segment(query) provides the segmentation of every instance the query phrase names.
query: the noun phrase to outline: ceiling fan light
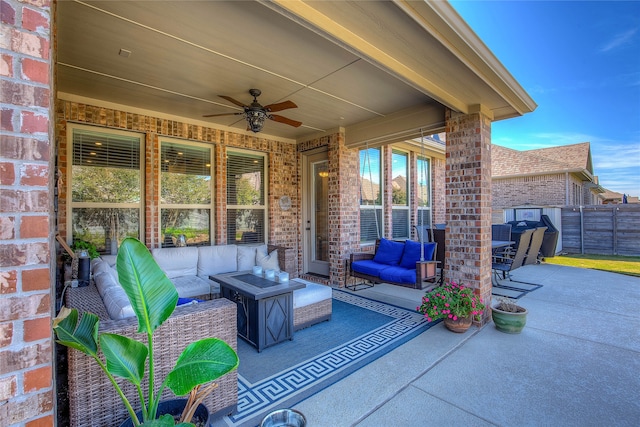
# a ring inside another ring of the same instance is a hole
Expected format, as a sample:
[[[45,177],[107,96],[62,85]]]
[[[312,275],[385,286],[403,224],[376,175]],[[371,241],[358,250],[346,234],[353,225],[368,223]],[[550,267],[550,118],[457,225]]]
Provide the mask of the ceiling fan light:
[[[246,118],[249,129],[255,133],[260,132],[264,125],[265,120],[267,116],[265,112],[261,110],[253,110],[255,111],[250,111],[246,113]]]

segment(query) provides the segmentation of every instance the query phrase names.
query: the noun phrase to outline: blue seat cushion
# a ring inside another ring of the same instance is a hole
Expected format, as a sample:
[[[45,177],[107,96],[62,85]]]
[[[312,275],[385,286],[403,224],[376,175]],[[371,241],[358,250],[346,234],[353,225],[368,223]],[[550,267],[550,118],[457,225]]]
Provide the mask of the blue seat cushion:
[[[377,263],[389,265],[393,266],[397,266],[401,260],[404,249],[405,244],[401,242],[397,242],[382,238],[377,249],[373,259]]]
[[[380,271],[380,280],[384,282],[394,282],[404,284],[415,284],[416,280],[416,268],[408,269],[400,267],[389,267]]]
[[[179,306],[193,304],[201,302],[203,302],[203,300],[192,298],[178,298],[178,300],[176,306]]]
[[[373,260],[361,260],[359,261],[354,261],[351,265],[351,267],[354,271],[372,276],[379,277],[381,271],[388,268],[392,268],[388,265],[378,263]]]
[[[420,259],[421,251],[420,246],[420,242],[413,241],[411,240],[407,240],[404,245],[404,250],[399,266],[404,268],[411,269],[416,269],[416,264]],[[430,242],[428,243],[424,243],[424,260],[429,261],[433,259],[434,252],[436,247],[436,243]]]

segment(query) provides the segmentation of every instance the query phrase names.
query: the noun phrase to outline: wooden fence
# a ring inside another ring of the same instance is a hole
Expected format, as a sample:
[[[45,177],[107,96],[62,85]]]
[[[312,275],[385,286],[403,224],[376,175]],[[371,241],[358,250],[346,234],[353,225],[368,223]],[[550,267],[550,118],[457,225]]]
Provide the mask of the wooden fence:
[[[611,205],[571,206],[562,208],[562,252],[573,253],[612,255],[640,256],[640,204],[617,204]]]

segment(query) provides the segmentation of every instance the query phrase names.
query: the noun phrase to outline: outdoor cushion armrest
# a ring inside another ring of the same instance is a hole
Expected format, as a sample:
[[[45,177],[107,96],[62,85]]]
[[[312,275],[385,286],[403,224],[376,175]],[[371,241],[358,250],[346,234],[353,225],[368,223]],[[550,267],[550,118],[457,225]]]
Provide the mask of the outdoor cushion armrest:
[[[280,270],[289,273],[290,278],[297,278],[296,255],[295,250],[287,247],[270,244],[267,244],[268,253],[274,252],[273,251],[278,249],[278,261]]]

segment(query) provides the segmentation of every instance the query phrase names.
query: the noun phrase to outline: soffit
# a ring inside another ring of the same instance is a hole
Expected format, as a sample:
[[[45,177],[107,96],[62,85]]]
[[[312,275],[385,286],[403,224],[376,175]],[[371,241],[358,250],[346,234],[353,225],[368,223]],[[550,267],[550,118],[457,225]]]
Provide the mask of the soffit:
[[[464,113],[472,105],[485,105],[498,118],[523,114],[521,107],[486,82],[487,77],[471,67],[469,59],[460,60],[451,42],[443,42],[438,30],[423,28],[425,18],[441,29],[461,25],[456,19],[427,16],[426,12],[434,14],[432,6],[420,12],[406,8],[424,8],[423,2],[323,2],[173,1],[169,2],[125,1],[84,2],[62,1],[58,3],[57,88],[62,94],[98,103],[120,105],[185,119],[195,123],[245,132],[245,123],[238,115],[203,119],[202,115],[236,112],[241,110],[217,95],[227,95],[246,103],[252,101],[247,89],[256,88],[263,90],[258,102],[265,105],[290,99],[300,107],[277,113],[304,123],[299,129],[269,121],[260,136],[296,140],[344,126],[347,135],[358,135],[358,129],[382,127],[392,136],[402,133],[396,126],[407,126],[402,120],[388,120],[395,115],[426,110],[433,112],[417,125],[440,130],[445,106]],[[128,58],[119,55],[121,48],[132,52]],[[437,6],[451,13],[450,5]],[[434,124],[433,111],[440,115]],[[464,45],[456,35],[455,43]],[[521,90],[516,82],[513,92]]]

